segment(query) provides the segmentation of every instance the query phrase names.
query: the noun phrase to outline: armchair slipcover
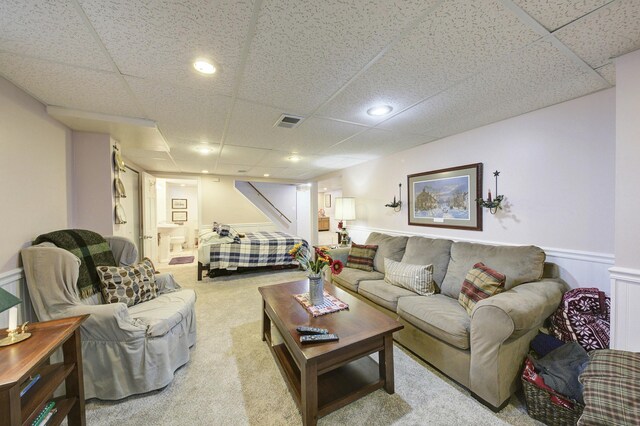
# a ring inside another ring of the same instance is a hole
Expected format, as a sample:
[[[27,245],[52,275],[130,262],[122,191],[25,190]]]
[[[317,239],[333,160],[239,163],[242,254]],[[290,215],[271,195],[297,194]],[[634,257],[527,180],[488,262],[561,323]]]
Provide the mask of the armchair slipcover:
[[[102,295],[96,294],[83,300],[79,298],[76,283],[78,276],[80,260],[70,252],[47,243],[26,248],[21,251],[28,289],[35,313],[40,321],[85,314],[91,314],[81,327],[85,398],[95,398],[114,400],[164,387],[172,381],[175,370],[189,361],[189,348],[195,344],[196,334],[195,305],[196,295],[192,289],[181,289],[170,274],[156,274],[159,297],[130,307],[123,303],[102,304]],[[121,266],[129,266],[137,261],[137,249],[131,241],[121,237],[106,237],[117,263]]]

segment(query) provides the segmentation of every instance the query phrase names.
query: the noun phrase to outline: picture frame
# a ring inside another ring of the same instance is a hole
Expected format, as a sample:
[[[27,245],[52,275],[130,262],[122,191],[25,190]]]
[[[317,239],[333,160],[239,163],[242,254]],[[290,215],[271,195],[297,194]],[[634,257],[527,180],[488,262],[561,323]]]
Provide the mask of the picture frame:
[[[172,209],[187,209],[187,199],[172,199]]]
[[[482,208],[476,201],[482,195],[482,163],[476,163],[408,175],[408,224],[416,226],[427,226],[468,230],[475,231],[482,231]]]
[[[326,208],[330,208],[331,206],[331,194],[325,194],[324,197],[324,207]]]
[[[172,222],[186,222],[188,218],[188,214],[187,211],[172,211]]]

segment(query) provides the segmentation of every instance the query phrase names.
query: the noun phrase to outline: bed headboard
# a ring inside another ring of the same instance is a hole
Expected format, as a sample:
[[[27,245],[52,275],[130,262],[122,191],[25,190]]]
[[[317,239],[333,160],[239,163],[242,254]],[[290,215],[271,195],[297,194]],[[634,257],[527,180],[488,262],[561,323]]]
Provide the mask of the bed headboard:
[[[242,233],[262,231],[277,231],[275,224],[271,222],[264,222],[260,223],[228,223],[236,232]],[[202,235],[204,233],[212,231],[212,225],[200,227],[199,235]]]

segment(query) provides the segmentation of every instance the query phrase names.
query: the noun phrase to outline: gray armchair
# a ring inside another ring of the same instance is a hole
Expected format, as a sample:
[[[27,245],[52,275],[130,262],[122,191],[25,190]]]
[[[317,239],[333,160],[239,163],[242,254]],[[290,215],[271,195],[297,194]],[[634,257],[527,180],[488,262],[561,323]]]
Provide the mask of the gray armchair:
[[[76,283],[79,271],[80,260],[70,252],[47,243],[25,248],[21,252],[28,289],[36,315],[42,321],[77,315],[91,314],[81,327],[85,398],[113,400],[162,388],[172,381],[175,370],[189,361],[190,353],[189,348],[195,344],[196,334],[195,305],[196,295],[192,289],[181,289],[170,274],[156,274],[159,297],[130,307],[123,303],[103,304],[101,295],[97,294],[85,299],[79,299]],[[131,241],[120,237],[106,237],[116,260],[122,267],[135,263],[137,259],[137,249]]]

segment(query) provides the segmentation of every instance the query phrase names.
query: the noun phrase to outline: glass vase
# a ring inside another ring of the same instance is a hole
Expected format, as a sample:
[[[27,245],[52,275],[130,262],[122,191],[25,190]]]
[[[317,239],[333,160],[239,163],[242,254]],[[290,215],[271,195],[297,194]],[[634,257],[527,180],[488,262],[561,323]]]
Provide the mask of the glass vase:
[[[321,273],[310,273],[308,277],[309,279],[309,300],[312,305],[319,305],[324,303],[324,284],[323,279]]]

